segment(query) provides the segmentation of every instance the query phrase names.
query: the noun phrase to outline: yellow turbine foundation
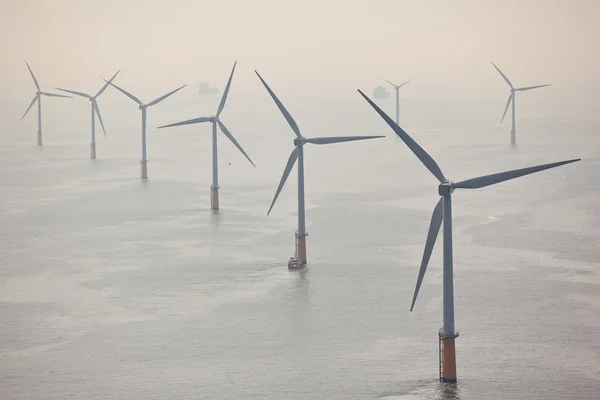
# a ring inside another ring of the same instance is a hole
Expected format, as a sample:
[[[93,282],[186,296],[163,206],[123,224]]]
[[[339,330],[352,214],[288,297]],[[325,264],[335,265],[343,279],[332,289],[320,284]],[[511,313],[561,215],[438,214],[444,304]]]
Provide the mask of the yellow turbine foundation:
[[[446,337],[440,332],[440,380],[443,382],[456,382],[457,380],[456,358],[455,349],[455,339],[458,335]]]
[[[302,262],[302,264],[306,264],[307,262],[306,242],[306,238],[307,234],[303,235],[298,235],[296,232],[296,255]]]
[[[211,185],[211,209],[215,210],[219,210],[219,200],[218,187],[212,187]]]

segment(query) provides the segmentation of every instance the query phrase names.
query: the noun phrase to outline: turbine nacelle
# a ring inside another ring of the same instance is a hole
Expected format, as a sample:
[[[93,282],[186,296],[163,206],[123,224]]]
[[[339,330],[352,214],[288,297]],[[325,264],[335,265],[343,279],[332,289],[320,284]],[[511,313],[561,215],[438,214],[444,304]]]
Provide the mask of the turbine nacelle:
[[[139,104],[139,108],[140,110],[144,110],[149,106],[146,104],[141,104],[140,106]]]
[[[306,143],[306,139],[302,137],[299,137],[295,138],[293,142],[294,142],[294,146],[301,146],[305,144]]]
[[[438,192],[440,196],[447,196],[451,195],[454,191],[454,182],[450,181],[443,181],[438,187]]]

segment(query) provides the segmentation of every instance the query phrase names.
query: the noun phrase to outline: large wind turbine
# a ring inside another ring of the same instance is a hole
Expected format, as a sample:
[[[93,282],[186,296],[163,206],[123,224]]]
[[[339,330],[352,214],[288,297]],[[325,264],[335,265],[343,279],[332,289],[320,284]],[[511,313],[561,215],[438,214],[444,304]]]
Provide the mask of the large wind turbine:
[[[230,132],[220,120],[220,115],[223,110],[228,94],[237,62],[235,62],[225,89],[215,115],[210,117],[203,117],[192,119],[163,126],[160,126],[159,129],[169,127],[201,123],[208,122],[212,122],[212,146],[213,178],[211,188],[211,209],[215,210],[219,210],[219,198],[218,191],[219,187],[218,182],[218,163],[217,140],[217,125],[218,125],[223,134],[229,139],[248,160],[254,167],[255,165],[243,149]]]
[[[133,95],[121,88],[112,83],[113,82],[105,81],[137,103],[142,113],[142,149],[141,172],[141,179],[147,179],[147,164],[146,141],[146,111],[147,107],[154,105],[162,101],[183,88],[188,85],[184,85],[172,91],[165,94],[146,104]]]
[[[456,189],[477,189],[566,164],[579,161],[579,159],[569,160],[482,176],[454,183],[446,178],[440,168],[429,154],[422,148],[401,128],[396,124],[374,103],[363,93],[359,89],[360,93],[395,132],[433,175],[440,181],[438,192],[441,197],[433,212],[411,307],[412,311],[439,231],[442,223],[444,224],[443,235],[443,328],[438,332],[442,351],[441,360],[441,374],[440,379],[445,382],[455,382],[457,378],[454,341],[458,334],[455,330],[454,318],[453,273],[452,224],[451,193]]]
[[[509,86],[511,90],[506,106],[505,110],[502,117],[501,122],[502,123],[509,106],[510,106],[512,102],[512,117],[511,142],[512,145],[516,144],[516,138],[515,133],[516,133],[515,110],[515,96],[516,92],[522,91],[526,91],[548,86],[550,86],[550,84],[539,85],[519,88],[514,88],[511,82],[503,72],[492,62],[491,62],[496,69],[500,74]]]
[[[120,71],[119,69],[110,80],[106,82],[102,88],[93,96],[81,92],[60,88],[56,88],[56,89],[76,95],[81,97],[88,98],[91,103],[91,133],[90,156],[91,159],[96,159],[96,152],[95,129],[95,115],[97,114],[100,123],[105,137],[106,137],[106,134],[101,115],[100,110],[97,103],[97,99],[105,90],[113,80],[117,76]]]
[[[356,136],[334,137],[306,138],[302,136],[296,122],[261,76],[255,71],[257,75],[296,135],[293,143],[295,147],[290,156],[272,202],[268,211],[267,215],[269,215],[297,159],[298,161],[298,228],[296,232],[296,256],[301,259],[302,264],[307,264],[306,244],[305,207],[304,184],[304,168],[303,147],[306,143],[310,143],[320,145],[362,140],[380,138],[385,136]]]
[[[25,116],[35,103],[37,100],[38,106],[38,123],[37,142],[38,146],[42,146],[42,125],[41,102],[41,95],[52,97],[72,98],[71,96],[67,96],[45,92],[42,92],[40,86],[31,69],[28,63],[25,61],[29,71],[32,77],[37,90],[36,94],[23,116],[22,115],[21,122]]]
[[[403,86],[410,82],[410,81],[414,79],[415,78],[412,78],[399,85],[397,85],[393,83],[385,78],[381,77],[381,78],[394,87],[396,94],[396,124],[399,124],[399,89]]]

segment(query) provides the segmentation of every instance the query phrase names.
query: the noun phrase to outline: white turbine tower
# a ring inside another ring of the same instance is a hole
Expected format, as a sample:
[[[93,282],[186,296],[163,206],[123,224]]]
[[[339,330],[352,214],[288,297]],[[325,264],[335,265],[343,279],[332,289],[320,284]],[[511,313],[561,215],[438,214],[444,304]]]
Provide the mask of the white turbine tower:
[[[71,96],[67,96],[45,92],[42,92],[40,86],[31,69],[28,63],[25,61],[29,71],[32,77],[37,90],[36,94],[26,111],[21,118],[21,122],[28,112],[37,101],[38,105],[38,123],[37,142],[38,146],[42,146],[42,125],[41,102],[41,96],[57,97],[66,98],[72,98]]]
[[[454,317],[453,266],[451,193],[456,189],[476,189],[492,185],[551,168],[578,161],[579,159],[569,160],[487,175],[454,183],[446,178],[439,167],[430,155],[423,149],[401,128],[396,124],[374,103],[363,93],[359,89],[360,93],[395,132],[433,175],[440,181],[438,192],[441,197],[433,212],[411,307],[412,311],[442,222],[444,226],[443,231],[443,328],[438,332],[442,351],[441,360],[441,374],[440,379],[445,382],[455,382],[457,377],[456,370],[455,347],[454,339],[459,335],[455,330]]]
[[[146,111],[147,107],[154,105],[164,100],[170,96],[183,88],[188,85],[184,85],[172,91],[165,94],[146,104],[133,95],[121,88],[112,83],[113,82],[105,81],[124,94],[138,104],[140,109],[142,113],[142,148],[141,171],[141,179],[147,179],[147,163],[146,140]]]
[[[80,92],[67,89],[57,88],[56,89],[76,95],[81,97],[88,98],[91,103],[91,133],[90,156],[91,159],[96,159],[96,151],[95,128],[95,115],[97,114],[100,123],[105,137],[106,137],[106,134],[101,115],[100,110],[97,103],[97,99],[105,90],[113,80],[117,76],[120,71],[119,69],[110,80],[106,82],[104,86],[93,96]]]
[[[496,69],[500,74],[509,86],[511,90],[506,106],[505,110],[502,117],[501,124],[503,121],[509,106],[510,106],[512,102],[512,120],[511,137],[510,141],[511,145],[516,145],[516,137],[515,106],[515,96],[516,92],[522,91],[526,91],[548,86],[550,86],[550,84],[539,85],[519,88],[514,88],[511,82],[503,72],[492,62],[491,62]]]
[[[397,85],[393,83],[385,78],[381,77],[381,79],[382,79],[394,87],[396,94],[396,124],[399,124],[399,89],[414,79],[415,78],[412,78],[399,85]]]
[[[230,132],[220,120],[220,115],[224,108],[237,62],[235,62],[225,89],[215,115],[210,117],[202,117],[184,121],[158,127],[159,129],[163,128],[208,122],[212,122],[212,150],[213,176],[211,188],[211,209],[215,210],[219,210],[219,197],[218,192],[219,188],[218,179],[218,163],[217,140],[217,124],[221,131],[237,148],[248,160],[253,166],[255,166],[253,162]]]
[[[304,159],[303,146],[307,143],[321,145],[353,141],[381,138],[385,136],[356,136],[334,137],[306,138],[302,136],[296,122],[261,76],[255,71],[261,81],[283,115],[292,129],[296,136],[293,143],[295,147],[290,156],[272,202],[268,211],[267,215],[269,215],[297,159],[298,161],[298,228],[296,232],[296,256],[301,259],[302,264],[307,264],[306,243],[305,206],[304,183]]]

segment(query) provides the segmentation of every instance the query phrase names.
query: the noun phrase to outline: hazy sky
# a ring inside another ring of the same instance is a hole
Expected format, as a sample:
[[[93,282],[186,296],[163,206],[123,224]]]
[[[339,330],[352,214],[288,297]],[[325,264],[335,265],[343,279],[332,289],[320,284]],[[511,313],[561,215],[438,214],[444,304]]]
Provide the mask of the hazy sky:
[[[600,59],[598,52],[600,2],[596,0],[512,0],[498,1],[470,0],[404,1],[309,0],[301,1],[275,0],[107,0],[95,1],[73,0],[0,0],[0,37],[2,52],[0,63],[2,97],[15,96],[30,99],[33,86],[23,61],[28,59],[43,87],[74,85],[82,90],[91,90],[120,67],[124,69],[119,82],[126,82],[128,87],[143,87],[154,93],[186,82],[194,87],[204,78],[221,87],[234,60],[239,60],[240,74],[235,80],[240,90],[262,90],[251,71],[257,68],[268,80],[287,90],[343,90],[376,85],[378,73],[398,82],[417,75],[419,82],[412,87],[423,95],[452,96],[458,92],[475,97],[492,88],[496,97],[503,83],[488,61],[494,60],[517,85],[552,83],[555,93],[589,96],[599,90]]]

